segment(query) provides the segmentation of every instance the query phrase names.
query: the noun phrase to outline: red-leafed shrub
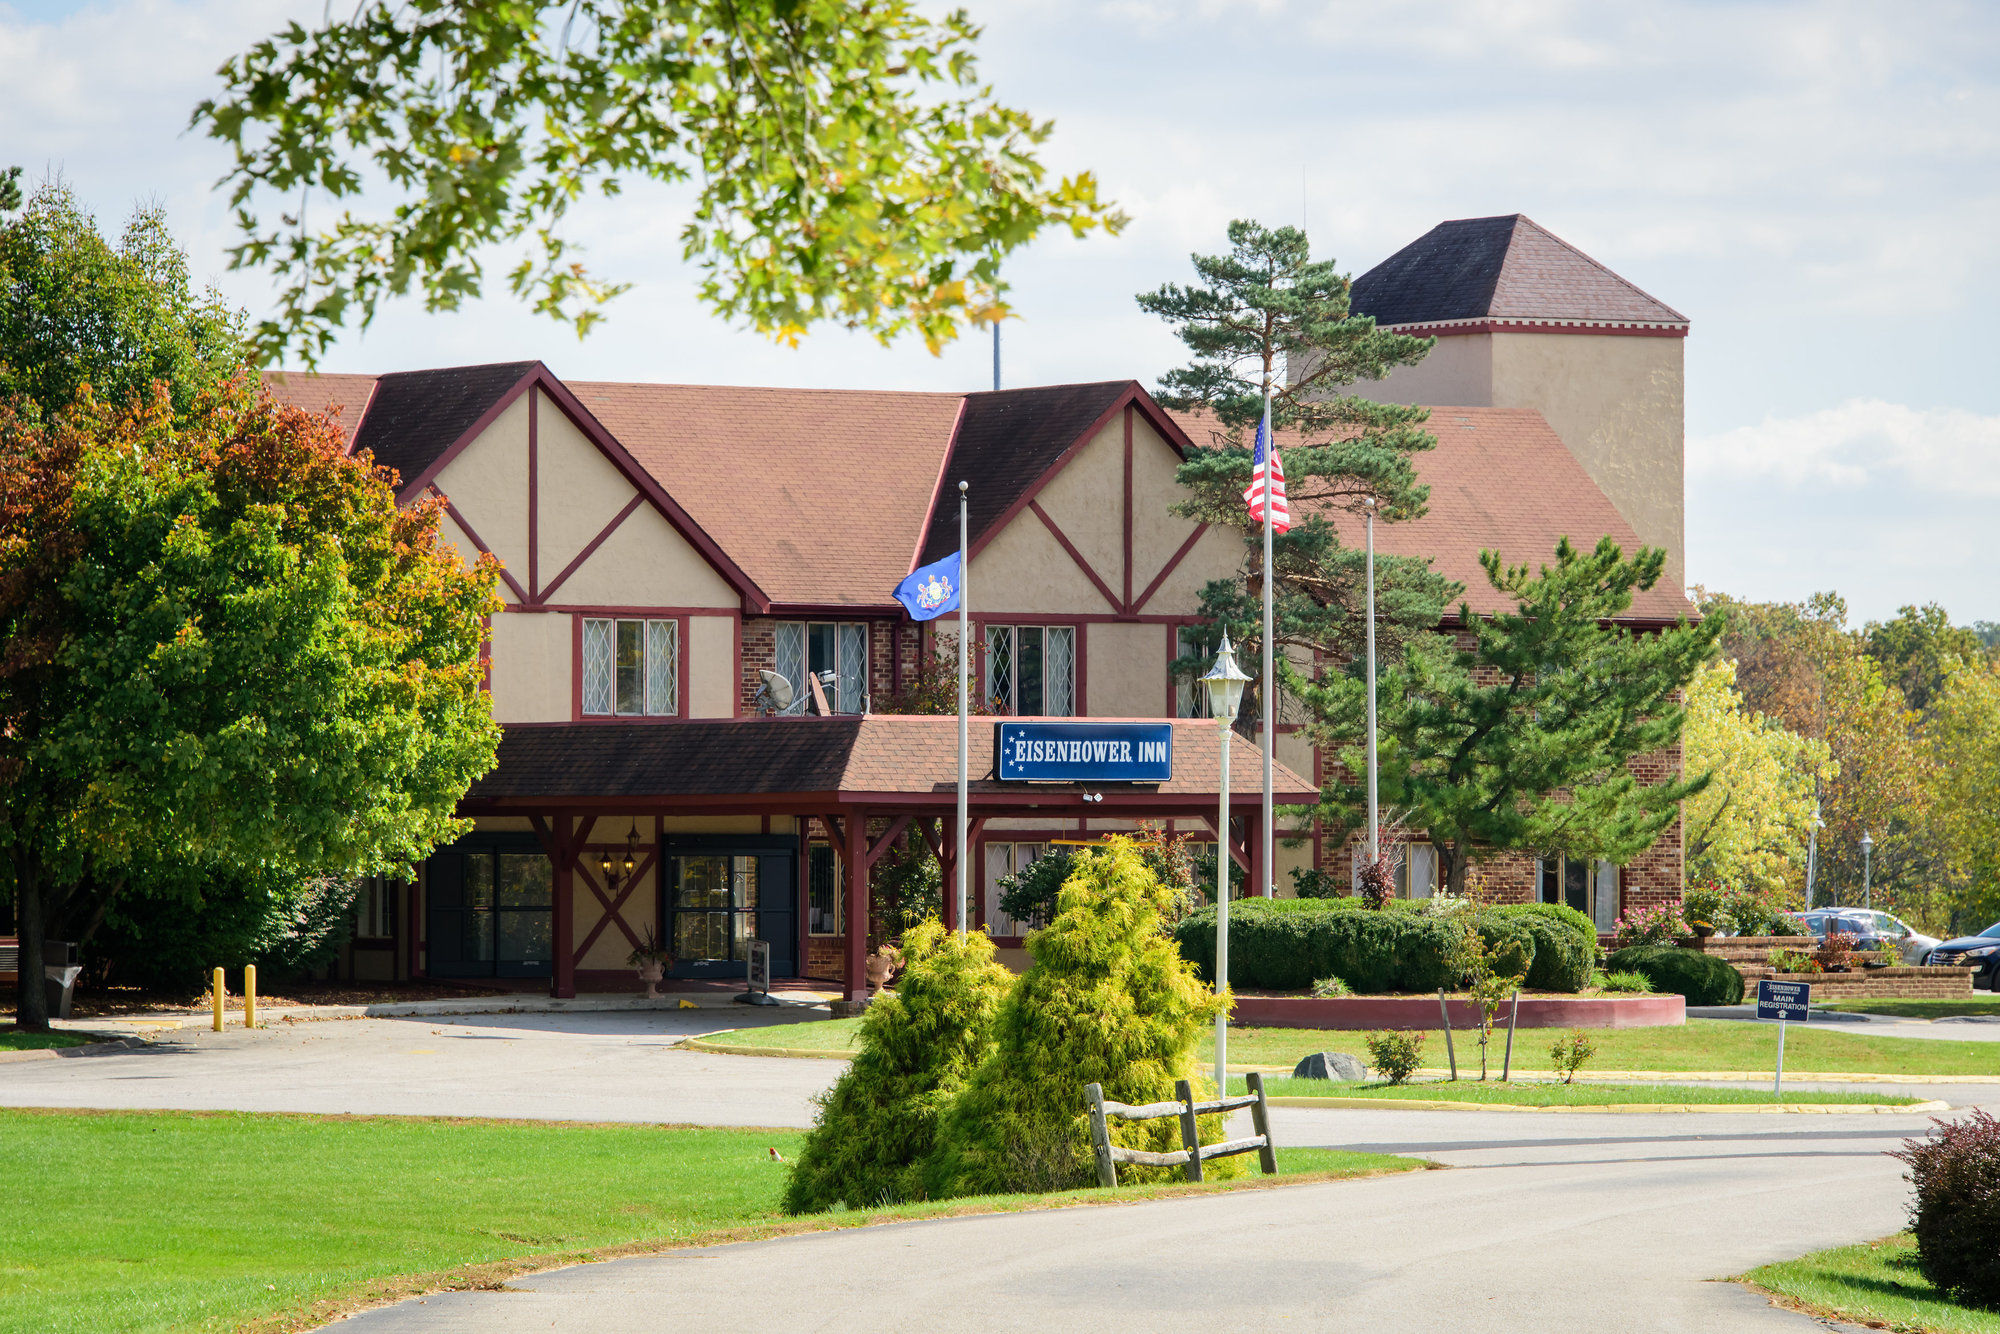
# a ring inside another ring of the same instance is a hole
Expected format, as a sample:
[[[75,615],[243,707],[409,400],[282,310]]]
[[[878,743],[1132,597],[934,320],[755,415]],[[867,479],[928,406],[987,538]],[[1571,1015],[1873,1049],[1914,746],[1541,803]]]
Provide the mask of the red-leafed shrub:
[[[1937,1120],[1929,1138],[1907,1140],[1903,1151],[1895,1155],[1910,1167],[1906,1177],[1916,1189],[1909,1216],[1921,1271],[1933,1284],[1964,1304],[2000,1309],[2000,1121],[1975,1108],[1966,1118],[1950,1121]]]

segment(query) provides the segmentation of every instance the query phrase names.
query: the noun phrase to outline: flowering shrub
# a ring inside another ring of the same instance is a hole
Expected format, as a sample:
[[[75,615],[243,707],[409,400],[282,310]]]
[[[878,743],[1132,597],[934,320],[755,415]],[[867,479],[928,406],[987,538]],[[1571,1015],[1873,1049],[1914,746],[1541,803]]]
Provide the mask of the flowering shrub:
[[[1595,1043],[1581,1028],[1572,1028],[1565,1034],[1557,1038],[1550,1048],[1552,1070],[1564,1076],[1563,1083],[1572,1084],[1577,1073],[1596,1053]]]
[[[1780,973],[1817,973],[1823,971],[1816,955],[1801,951],[1781,948],[1770,951],[1768,961],[1773,970]]]
[[[1645,945],[1664,945],[1691,934],[1691,929],[1676,905],[1658,905],[1629,911],[1617,918],[1614,928],[1614,948]]]
[[[1832,930],[1820,943],[1815,956],[1821,969],[1829,972],[1845,969],[1850,965],[1856,939],[1853,934]]]

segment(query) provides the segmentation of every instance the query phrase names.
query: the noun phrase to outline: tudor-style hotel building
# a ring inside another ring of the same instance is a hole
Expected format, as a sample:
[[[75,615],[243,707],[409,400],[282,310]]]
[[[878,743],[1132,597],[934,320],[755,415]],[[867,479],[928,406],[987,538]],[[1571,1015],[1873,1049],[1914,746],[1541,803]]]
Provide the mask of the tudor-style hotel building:
[[[994,719],[974,719],[970,913],[1009,948],[1021,928],[998,911],[995,882],[1052,845],[1151,818],[1213,838],[1220,731],[1170,673],[1206,582],[1240,570],[1241,538],[1174,516],[1176,465],[1206,432],[1164,410],[1133,380],[960,394],[563,382],[537,361],[384,374],[272,376],[281,399],[337,414],[352,446],[399,473],[402,498],[445,497],[445,535],[469,558],[491,551],[505,568],[490,649],[490,695],[504,732],[497,765],[462,803],[476,830],[419,866],[413,884],[371,884],[341,968],[359,978],[546,979],[556,995],[631,985],[625,956],[652,926],[688,977],[742,975],[750,939],[771,942],[774,973],[863,985],[872,868],[892,841],[917,828],[952,870],[956,720],[871,713],[870,703],[901,690],[933,643],[889,595],[907,573],[956,549],[958,482],[970,483],[969,601],[984,690],[1009,715],[1174,720],[1172,777],[1154,785],[1003,784],[990,773]],[[1631,624],[1656,627],[1692,611],[1681,591],[1683,317],[1521,216],[1445,222],[1356,281],[1354,306],[1387,326],[1440,338],[1428,360],[1362,392],[1432,405],[1428,516],[1378,531],[1383,551],[1430,556],[1482,612],[1496,608],[1476,558],[1487,547],[1515,562],[1546,560],[1559,537],[1665,546],[1675,573],[1632,606]],[[1606,929],[1624,906],[1679,897],[1682,859],[1678,829],[1630,866],[1506,856],[1477,870],[1489,894],[1572,902]],[[1352,867],[1352,851],[1307,832],[1269,868],[1256,866],[1257,784],[1239,779],[1229,843],[1255,885],[1290,894],[1292,869]],[[1280,722],[1277,800],[1309,801],[1322,760]],[[1404,893],[1430,893],[1435,860],[1417,843],[1405,858]],[[780,717],[757,702],[765,670],[786,678],[796,702]],[[1233,773],[1259,772],[1258,737],[1235,736]],[[1654,772],[1678,767],[1677,750],[1645,761]],[[810,713],[816,677],[829,713]]]

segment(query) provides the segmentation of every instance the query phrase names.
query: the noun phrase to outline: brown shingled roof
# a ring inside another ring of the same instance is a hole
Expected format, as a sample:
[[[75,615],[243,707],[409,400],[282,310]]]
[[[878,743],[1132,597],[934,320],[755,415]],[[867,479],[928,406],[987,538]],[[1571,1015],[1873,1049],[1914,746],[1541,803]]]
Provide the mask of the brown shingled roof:
[[[313,373],[273,371],[263,374],[264,384],[279,402],[311,412],[333,415],[340,426],[345,443],[350,447],[380,377],[363,374]]]
[[[749,718],[650,725],[517,725],[504,728],[495,769],[471,785],[467,808],[522,808],[574,798],[757,799],[947,803],[956,795],[957,720],[952,716],[872,715],[864,717]],[[1218,726],[1208,720],[1175,720],[1173,779],[1155,787],[1106,786],[1103,814],[1165,798],[1169,804],[1213,800],[1219,778]],[[972,762],[971,801],[976,808],[1031,802],[1039,795],[1075,800],[1078,785],[1002,783],[990,778],[995,718],[969,719]],[[1273,794],[1284,804],[1304,804],[1316,799],[1311,783],[1276,763]],[[1230,763],[1237,774],[1260,772],[1262,751],[1234,732]],[[1262,801],[1254,782],[1241,794],[1246,804]]]
[[[1433,569],[1465,586],[1463,599],[1477,615],[1508,609],[1513,604],[1493,589],[1478,561],[1482,549],[1497,549],[1507,562],[1535,567],[1553,560],[1557,540],[1564,536],[1586,549],[1608,534],[1629,554],[1642,545],[1634,530],[1601,491],[1537,410],[1433,406],[1426,427],[1438,440],[1437,448],[1414,458],[1420,480],[1430,486],[1429,512],[1417,520],[1376,525],[1377,550],[1389,554],[1431,558]],[[1642,621],[1670,621],[1695,612],[1682,590],[1665,576],[1649,591],[1636,591],[1629,618]],[[1333,517],[1344,542],[1358,546],[1363,540],[1363,520],[1341,512]],[[1210,428],[1194,414],[1176,414],[1192,439],[1207,441]],[[1294,433],[1278,432],[1280,451],[1302,441]]]
[[[1444,221],[1355,280],[1352,289],[1352,309],[1385,325],[1414,325],[1484,318],[1685,325],[1687,318],[1522,214]]]
[[[568,384],[573,393],[777,604],[876,607],[893,605],[892,590],[907,574],[964,396],[951,393],[848,391],[584,382]]]

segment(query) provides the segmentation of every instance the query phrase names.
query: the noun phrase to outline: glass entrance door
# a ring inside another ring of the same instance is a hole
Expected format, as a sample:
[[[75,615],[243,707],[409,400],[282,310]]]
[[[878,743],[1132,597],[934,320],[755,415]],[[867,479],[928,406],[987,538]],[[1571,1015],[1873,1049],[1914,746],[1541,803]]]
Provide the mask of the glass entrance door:
[[[662,915],[674,961],[674,977],[741,977],[747,974],[750,941],[761,938],[771,944],[773,976],[786,977],[796,974],[796,842],[750,836],[739,842],[732,840],[681,847],[669,853],[662,882]]]
[[[428,972],[439,977],[543,977],[552,974],[553,883],[550,862],[529,837],[474,836],[434,854],[427,862]]]

